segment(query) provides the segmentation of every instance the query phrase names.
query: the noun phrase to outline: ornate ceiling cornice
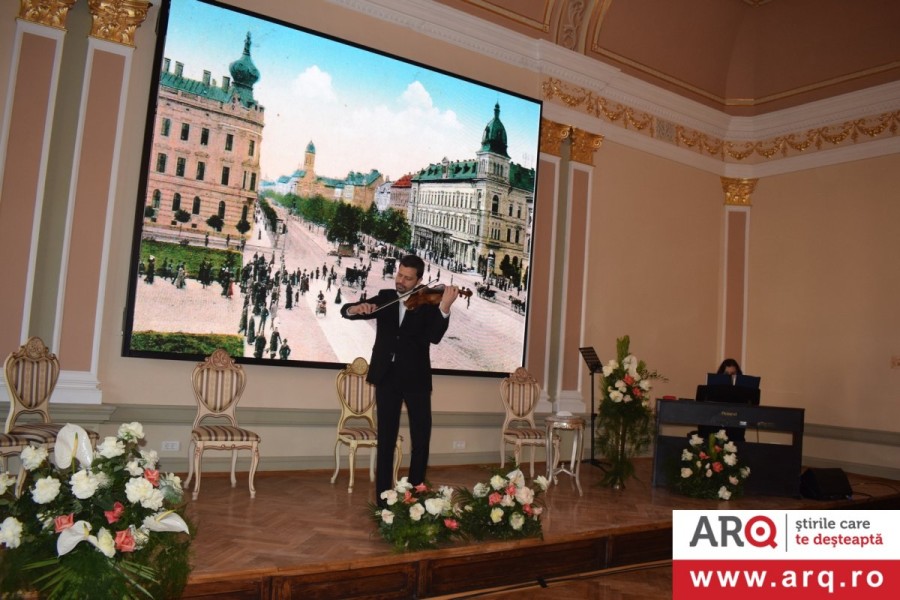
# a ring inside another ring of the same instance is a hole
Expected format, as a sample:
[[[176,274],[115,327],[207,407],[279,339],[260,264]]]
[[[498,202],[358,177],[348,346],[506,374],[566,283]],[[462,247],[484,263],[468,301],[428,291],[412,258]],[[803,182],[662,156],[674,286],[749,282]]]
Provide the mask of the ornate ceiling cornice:
[[[654,139],[696,152],[725,162],[757,164],[761,162],[794,156],[801,153],[811,153],[898,135],[900,131],[900,110],[858,118],[759,140],[729,140],[677,123],[656,116],[610,100],[587,89],[568,85],[561,81],[551,78],[544,81],[542,88],[545,99],[563,104],[570,109],[577,110],[610,124],[642,133]]]
[[[547,40],[535,40],[439,4],[418,0],[327,0],[332,3],[398,25],[505,64],[537,73],[542,84],[537,94],[545,101],[544,112],[550,119],[605,134],[609,139],[722,175],[749,175],[781,173],[895,152],[900,143],[897,126],[900,116],[900,84],[887,84],[790,109],[749,117],[735,117],[629,75],[617,68],[592,59]],[[577,14],[579,27],[590,27],[604,16],[598,8],[608,4],[601,2],[587,20]]]

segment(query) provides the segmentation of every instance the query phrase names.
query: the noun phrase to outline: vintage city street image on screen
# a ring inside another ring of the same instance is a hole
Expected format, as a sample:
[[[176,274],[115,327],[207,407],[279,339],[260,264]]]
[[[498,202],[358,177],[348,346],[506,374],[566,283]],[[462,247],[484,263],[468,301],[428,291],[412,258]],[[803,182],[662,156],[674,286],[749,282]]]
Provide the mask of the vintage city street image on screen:
[[[541,102],[255,15],[196,0],[170,0],[162,8],[158,65],[150,101],[123,352],[132,356],[197,359],[220,347],[245,361],[298,366],[335,366],[369,355],[375,335],[374,321],[354,322],[340,318],[340,305],[373,296],[382,288],[392,288],[401,256],[413,252],[425,260],[424,283],[459,286],[473,292],[456,300],[445,340],[432,348],[432,362],[437,372],[481,374],[509,373],[524,362]]]

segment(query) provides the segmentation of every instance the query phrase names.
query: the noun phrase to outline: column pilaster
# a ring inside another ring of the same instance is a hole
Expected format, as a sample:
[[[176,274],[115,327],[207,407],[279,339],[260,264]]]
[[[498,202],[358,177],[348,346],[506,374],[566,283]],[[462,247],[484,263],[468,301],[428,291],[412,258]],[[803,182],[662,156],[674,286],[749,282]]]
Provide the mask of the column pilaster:
[[[594,154],[602,142],[602,136],[542,119],[537,209],[540,216],[536,219],[532,257],[534,278],[531,282],[530,303],[541,310],[529,310],[529,340],[526,367],[544,387],[546,403],[539,410],[566,410],[579,414],[585,411],[580,375],[581,361],[578,349],[582,344],[587,267],[586,262]]]
[[[750,231],[750,215],[752,195],[758,180],[753,179],[721,177],[724,196],[724,246],[721,334],[720,348],[721,358],[734,358],[743,366],[746,360],[746,342],[748,289],[749,285],[748,266]]]
[[[143,0],[88,0],[92,23],[87,52],[70,185],[54,335],[62,369],[57,402],[99,403],[101,398],[98,377],[99,346],[113,213],[115,205],[121,141],[136,30],[146,17],[151,4]]]
[[[38,238],[47,172],[48,158],[67,17],[76,0],[21,0],[17,20],[12,62],[0,132],[0,257],[0,279],[3,283],[4,293],[0,295],[0,310],[6,324],[0,331],[0,348],[13,349],[25,341],[28,336]]]
[[[565,207],[566,218],[561,242],[562,258],[559,287],[562,291],[557,359],[557,409],[576,413],[586,413],[582,385],[584,364],[578,349],[584,345],[584,326],[585,320],[589,233],[591,218],[591,195],[595,156],[603,141],[602,135],[574,128],[571,133],[567,175],[568,179]]]

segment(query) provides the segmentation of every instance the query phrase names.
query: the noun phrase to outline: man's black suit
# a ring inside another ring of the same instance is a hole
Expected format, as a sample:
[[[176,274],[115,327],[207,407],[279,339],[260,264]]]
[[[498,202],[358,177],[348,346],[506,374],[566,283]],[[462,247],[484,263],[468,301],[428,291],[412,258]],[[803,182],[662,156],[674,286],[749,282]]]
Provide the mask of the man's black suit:
[[[412,447],[408,480],[415,486],[424,481],[428,462],[431,426],[431,401],[432,379],[430,356],[430,345],[439,343],[448,327],[449,319],[442,314],[437,306],[427,305],[406,311],[401,325],[399,302],[371,314],[349,315],[347,310],[361,302],[345,304],[341,310],[342,316],[349,319],[376,319],[376,338],[373,346],[367,380],[376,386],[376,400],[378,433],[376,487],[376,498],[381,492],[393,488],[392,471],[394,448],[398,433],[402,406],[406,402]],[[396,290],[386,288],[364,302],[382,306],[399,298]]]

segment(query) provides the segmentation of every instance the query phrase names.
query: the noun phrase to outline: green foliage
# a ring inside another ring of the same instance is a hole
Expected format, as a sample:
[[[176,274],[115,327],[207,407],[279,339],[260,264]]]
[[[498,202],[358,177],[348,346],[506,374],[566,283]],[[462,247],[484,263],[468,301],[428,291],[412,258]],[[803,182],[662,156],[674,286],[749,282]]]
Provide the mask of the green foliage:
[[[191,214],[183,209],[178,209],[180,210],[176,211],[174,217],[176,221],[183,224],[189,222],[191,219]]]
[[[375,233],[376,238],[386,243],[405,248],[409,246],[411,237],[411,229],[404,212],[389,208],[380,214]]]
[[[187,246],[144,239],[141,244],[139,261],[146,265],[149,257],[154,256],[158,275],[164,260],[168,259],[169,263],[175,265],[184,263],[189,277],[196,278],[199,272],[200,265],[205,258],[209,260],[213,268],[213,273],[217,273],[220,267],[227,265],[234,271],[234,267],[241,264],[242,256],[240,252],[233,250],[216,249],[200,246]]]
[[[362,210],[358,207],[341,202],[338,202],[336,207],[334,216],[326,227],[326,239],[331,242],[351,244],[357,244],[359,241],[359,233],[363,215]]]
[[[215,349],[222,348],[231,356],[242,356],[244,351],[244,344],[243,337],[239,335],[217,334],[196,334],[180,332],[136,331],[132,333],[131,344],[132,350],[154,352],[189,354],[201,356],[209,356]]]
[[[235,228],[239,231],[238,232],[244,235],[251,229],[251,225],[247,219],[243,218],[235,224]]]
[[[224,220],[217,214],[213,214],[206,220],[206,224],[211,228],[216,230],[220,233],[224,225]]]
[[[264,219],[267,221],[269,229],[274,231],[276,227],[278,218],[277,214],[270,204],[266,200],[261,198],[259,201],[259,205],[263,214]]]

